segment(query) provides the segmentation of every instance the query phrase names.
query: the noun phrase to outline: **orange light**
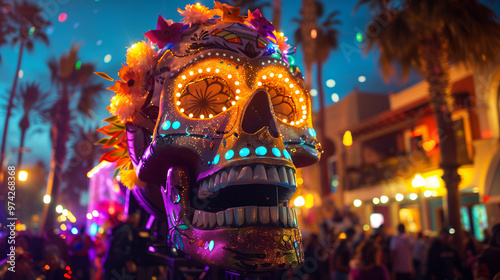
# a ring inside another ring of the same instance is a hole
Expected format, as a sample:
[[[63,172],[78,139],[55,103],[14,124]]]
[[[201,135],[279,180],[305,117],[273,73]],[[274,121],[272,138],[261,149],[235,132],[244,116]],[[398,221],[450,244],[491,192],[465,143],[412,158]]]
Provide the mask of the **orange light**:
[[[436,141],[435,141],[431,139],[431,140],[424,141],[422,144],[422,148],[427,152],[429,153],[430,152],[436,147]]]
[[[490,200],[490,196],[488,195],[484,195],[483,200],[484,202],[488,202]]]
[[[50,270],[50,267],[47,263],[44,267],[45,270]]]
[[[311,38],[313,39],[317,38],[317,30],[316,29],[312,29],[311,32]]]
[[[347,147],[353,146],[352,145],[353,143],[352,134],[349,130],[345,132],[343,136],[343,145]]]

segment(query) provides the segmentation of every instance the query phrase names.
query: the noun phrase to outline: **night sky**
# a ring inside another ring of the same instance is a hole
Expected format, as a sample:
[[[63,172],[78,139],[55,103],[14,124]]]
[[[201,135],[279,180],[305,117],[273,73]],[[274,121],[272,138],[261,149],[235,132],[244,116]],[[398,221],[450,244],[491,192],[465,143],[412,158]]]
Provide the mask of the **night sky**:
[[[97,64],[97,71],[104,72],[117,79],[117,73],[125,59],[126,47],[136,42],[144,39],[143,33],[155,28],[158,14],[175,21],[180,21],[181,17],[177,12],[178,7],[184,8],[185,4],[193,4],[197,2],[181,0],[176,1],[128,0],[29,0],[43,7],[44,3],[56,4],[44,9],[53,25],[47,31],[51,43],[48,47],[39,42],[32,53],[25,53],[21,67],[23,74],[20,83],[35,81],[40,82],[44,91],[51,91],[50,74],[46,63],[51,56],[58,57],[69,49],[72,43],[81,45],[79,56],[82,62],[92,62]],[[341,99],[355,88],[364,91],[378,93],[387,93],[400,90],[419,81],[419,76],[413,75],[405,85],[397,76],[386,85],[379,73],[377,65],[377,53],[364,54],[362,47],[356,40],[356,32],[363,32],[372,18],[366,6],[354,13],[353,9],[356,1],[324,0],[325,14],[335,10],[340,10],[339,20],[343,23],[339,26],[340,34],[339,41],[340,49],[331,54],[323,72],[326,94],[326,104],[332,104],[332,94],[336,93]],[[27,147],[35,150],[25,156],[25,162],[30,163],[42,160],[48,163],[50,154],[48,126],[40,126],[42,133],[36,133],[37,128],[31,128],[27,137]],[[0,91],[5,92],[11,87],[17,60],[18,46],[3,45],[0,50],[3,60],[0,66]],[[290,20],[299,16],[301,0],[282,0],[282,30],[289,39],[288,43],[294,44],[293,34],[298,25]],[[19,118],[20,111],[14,111],[14,117],[10,120],[7,151],[7,158],[11,154],[10,162],[14,164],[16,156],[10,152],[12,148],[19,146]],[[109,116],[106,108],[113,93],[108,90],[103,96],[100,107],[95,113],[95,120],[86,125],[101,126],[101,120]],[[300,46],[295,58],[301,69],[302,61]],[[336,82],[333,88],[327,87],[325,82],[331,78]],[[212,9],[213,0],[198,1]],[[262,12],[271,21],[271,7]],[[67,13],[67,19],[62,22],[58,21],[61,13]],[[359,76],[366,76],[366,81],[362,83],[358,81]],[[494,11],[500,13],[500,4],[495,4]],[[105,57],[111,54],[111,60],[106,64]],[[112,82],[101,79],[108,86],[112,86]],[[3,125],[5,112],[2,113],[0,121]],[[484,1],[490,6],[492,1]]]

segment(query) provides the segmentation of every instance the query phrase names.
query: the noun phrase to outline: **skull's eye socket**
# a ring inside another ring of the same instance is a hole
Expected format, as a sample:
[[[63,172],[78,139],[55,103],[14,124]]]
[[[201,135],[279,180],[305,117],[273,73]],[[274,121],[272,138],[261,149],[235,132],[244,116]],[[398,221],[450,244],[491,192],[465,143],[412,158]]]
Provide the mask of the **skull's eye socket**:
[[[223,79],[216,77],[209,77],[189,83],[183,88],[182,92],[176,94],[176,104],[179,111],[190,118],[204,119],[205,118],[211,118],[226,110],[236,103],[235,95],[227,84]]]
[[[287,94],[286,88],[280,84],[274,83],[267,83],[262,86],[267,90],[270,97],[276,117],[283,122],[288,123],[295,122],[298,120],[297,107],[296,103],[294,99],[291,95]]]

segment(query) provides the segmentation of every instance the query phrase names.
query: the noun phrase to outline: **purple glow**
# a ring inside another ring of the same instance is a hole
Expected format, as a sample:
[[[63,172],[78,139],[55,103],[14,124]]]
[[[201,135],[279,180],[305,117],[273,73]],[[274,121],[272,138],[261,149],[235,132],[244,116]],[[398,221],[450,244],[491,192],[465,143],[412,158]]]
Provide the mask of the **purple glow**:
[[[148,250],[151,252],[156,252],[156,249],[154,247],[150,246],[149,246]]]
[[[151,215],[148,220],[145,227],[146,227],[147,230],[151,230],[150,229],[155,219],[155,216],[153,215]]]

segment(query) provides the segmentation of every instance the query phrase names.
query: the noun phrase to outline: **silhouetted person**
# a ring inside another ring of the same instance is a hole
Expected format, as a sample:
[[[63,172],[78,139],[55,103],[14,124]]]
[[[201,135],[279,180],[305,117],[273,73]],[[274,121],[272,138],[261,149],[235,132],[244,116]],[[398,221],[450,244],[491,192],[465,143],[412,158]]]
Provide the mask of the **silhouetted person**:
[[[85,226],[82,226],[79,231],[79,235],[75,236],[70,245],[70,249],[72,254],[70,258],[71,260],[71,267],[73,270],[72,279],[90,279],[90,271],[89,250],[93,247],[93,243],[89,236],[85,234]]]
[[[412,249],[413,251],[413,262],[415,274],[415,279],[418,280],[422,279],[422,273],[423,273],[422,269],[425,259],[426,242],[424,239],[423,233],[419,232],[417,235],[417,239],[414,241]]]
[[[390,244],[390,248],[392,264],[392,272],[394,275],[396,280],[411,280],[414,273],[412,258],[412,246],[410,237],[405,231],[405,226],[402,224],[398,224],[398,235],[391,238]]]
[[[349,263],[352,257],[351,244],[355,234],[355,230],[353,228],[349,228],[345,233],[346,238],[341,240],[340,241],[333,255],[332,264],[334,280],[348,280],[349,274]]]
[[[434,240],[428,252],[427,263],[427,269],[428,279],[433,280],[452,280],[461,278],[460,268],[461,270],[461,261],[457,252],[451,248],[450,244],[453,237],[450,233],[448,228],[445,228],[440,231],[438,238]]]
[[[137,233],[136,229],[139,219],[138,214],[133,214],[128,216],[126,221],[113,228],[111,236],[111,240],[104,264],[104,280],[110,280],[125,276],[126,275],[133,277],[136,271],[136,265],[134,261],[135,245],[137,239],[136,235]]]
[[[490,244],[479,256],[478,261],[478,277],[481,279],[494,279],[494,277],[499,277],[500,271],[500,223],[499,223],[492,227],[492,234]]]
[[[357,256],[355,260],[352,261],[351,268],[349,275],[351,280],[389,280],[389,274],[385,266],[380,264],[378,258],[379,254],[379,250],[378,246],[375,242],[371,240],[367,240],[362,243],[358,248]]]

